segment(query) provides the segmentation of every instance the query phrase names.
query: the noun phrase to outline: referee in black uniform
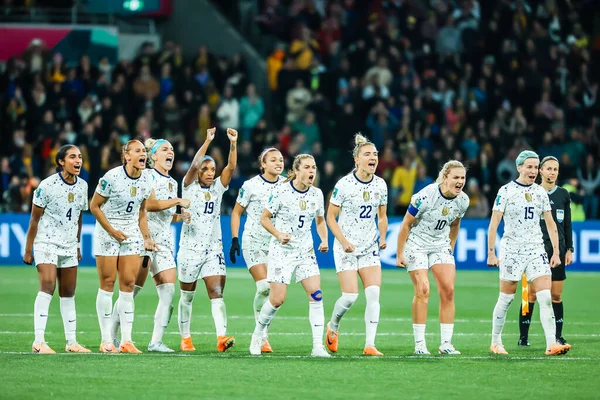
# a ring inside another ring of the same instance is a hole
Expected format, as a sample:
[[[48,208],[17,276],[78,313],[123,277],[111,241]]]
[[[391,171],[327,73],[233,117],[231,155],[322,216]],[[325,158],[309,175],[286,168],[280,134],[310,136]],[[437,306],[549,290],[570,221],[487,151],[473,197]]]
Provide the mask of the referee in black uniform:
[[[548,193],[552,210],[552,215],[557,225],[559,240],[559,245],[561,264],[551,269],[552,275],[552,283],[551,290],[552,302],[556,323],[556,336],[557,342],[564,345],[566,341],[562,336],[563,321],[564,315],[562,297],[563,284],[566,277],[565,267],[573,262],[573,247],[570,202],[570,194],[566,189],[556,186],[559,169],[559,162],[555,157],[549,156],[542,159],[540,165],[541,185]],[[536,297],[532,287],[529,287],[529,311],[524,316],[521,309],[519,313],[520,333],[519,346],[529,346],[528,333]],[[546,252],[550,259],[553,254],[553,250],[545,223],[543,218],[540,223],[542,230]]]

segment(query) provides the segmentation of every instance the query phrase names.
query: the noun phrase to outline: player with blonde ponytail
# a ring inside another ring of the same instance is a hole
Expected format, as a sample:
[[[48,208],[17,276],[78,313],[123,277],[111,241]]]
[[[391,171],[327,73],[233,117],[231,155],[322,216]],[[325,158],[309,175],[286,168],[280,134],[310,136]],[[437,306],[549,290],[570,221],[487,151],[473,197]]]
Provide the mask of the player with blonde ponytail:
[[[176,274],[176,266],[174,258],[175,245],[170,224],[178,222],[189,222],[191,214],[182,210],[181,214],[176,214],[176,207],[189,208],[190,200],[177,198],[178,188],[177,180],[168,175],[174,164],[174,151],[172,145],[166,140],[162,139],[156,140],[149,137],[144,144],[148,155],[147,162],[148,172],[152,179],[152,192],[147,201],[148,223],[151,236],[160,249],[142,252],[133,294],[134,299],[143,288],[149,271],[156,285],[159,300],[154,319],[154,327],[152,337],[147,351],[168,353],[174,351],[161,342],[170,318],[173,309],[172,303],[175,290]],[[118,313],[113,313],[113,338],[117,337],[120,319]],[[118,309],[118,300],[114,307]],[[119,345],[115,338],[115,346]]]
[[[414,295],[412,307],[415,354],[430,354],[426,346],[425,331],[430,287],[427,272],[430,268],[436,280],[440,301],[440,316],[441,344],[438,350],[440,354],[461,354],[453,347],[452,340],[455,313],[454,288],[456,274],[455,261],[453,255],[461,221],[469,205],[469,197],[463,192],[466,176],[466,169],[460,161],[452,160],[444,164],[435,183],[430,184],[417,193],[413,195],[398,236],[397,255],[397,266],[408,270],[414,285]]]
[[[326,343],[330,351],[338,352],[338,333],[340,322],[343,316],[352,306],[359,296],[357,274],[361,279],[365,289],[366,307],[364,316],[366,328],[366,339],[363,355],[383,356],[374,346],[380,311],[381,264],[378,250],[386,248],[387,216],[387,205],[388,195],[386,182],[381,178],[374,175],[378,164],[378,152],[374,144],[358,132],[355,136],[355,146],[352,152],[355,164],[353,171],[338,181],[335,186],[327,213],[327,224],[335,237],[334,248],[334,257],[336,269],[342,292],[341,297],[336,301],[331,319],[327,325]]]

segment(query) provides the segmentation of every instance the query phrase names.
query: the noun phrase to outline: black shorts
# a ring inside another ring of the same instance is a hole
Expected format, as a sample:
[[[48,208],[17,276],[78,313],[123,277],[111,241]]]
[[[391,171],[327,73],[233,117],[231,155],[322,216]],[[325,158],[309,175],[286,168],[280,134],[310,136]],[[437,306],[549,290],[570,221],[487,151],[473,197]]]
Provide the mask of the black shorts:
[[[560,257],[561,264],[560,265],[553,268],[551,268],[552,280],[553,281],[562,281],[566,280],[565,254],[561,252]],[[548,254],[549,258],[551,258],[550,254],[553,254],[552,247],[546,247],[546,253]]]

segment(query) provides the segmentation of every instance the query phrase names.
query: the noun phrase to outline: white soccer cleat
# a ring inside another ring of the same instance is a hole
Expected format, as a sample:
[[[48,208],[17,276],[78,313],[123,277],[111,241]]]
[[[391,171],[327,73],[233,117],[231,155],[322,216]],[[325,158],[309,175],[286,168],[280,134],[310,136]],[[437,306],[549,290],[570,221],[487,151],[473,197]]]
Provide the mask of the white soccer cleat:
[[[175,351],[174,350],[168,347],[163,343],[161,342],[157,342],[159,343],[150,343],[148,347],[148,351],[151,352],[168,353],[172,353]]]
[[[444,344],[440,346],[438,350],[440,354],[459,355],[461,354],[461,352],[455,349],[453,345],[450,343],[444,343]]]
[[[321,346],[319,346],[313,347],[311,354],[312,357],[319,357],[326,358],[330,358],[332,357],[331,354],[330,355],[322,344]]]
[[[252,355],[258,356],[262,354],[263,337],[253,334],[251,339],[251,343],[249,348],[251,356]]]
[[[425,344],[420,344],[415,346],[414,354],[417,355],[430,355],[430,353],[427,348]]]

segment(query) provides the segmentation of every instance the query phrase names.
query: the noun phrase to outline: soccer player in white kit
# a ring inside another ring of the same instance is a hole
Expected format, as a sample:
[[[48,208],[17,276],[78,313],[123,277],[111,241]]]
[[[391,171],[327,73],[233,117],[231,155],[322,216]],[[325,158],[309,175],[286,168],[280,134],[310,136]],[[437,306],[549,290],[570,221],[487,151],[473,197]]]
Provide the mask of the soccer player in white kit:
[[[386,182],[374,174],[378,164],[378,154],[376,146],[360,134],[356,134],[353,153],[355,169],[336,183],[327,213],[327,224],[335,237],[334,248],[334,260],[342,294],[335,304],[331,319],[327,325],[326,344],[330,351],[338,352],[338,331],[340,322],[345,313],[349,310],[358,298],[358,273],[365,289],[366,307],[365,312],[366,340],[363,355],[382,356],[375,346],[375,340],[380,312],[381,263],[378,250],[386,248],[387,218],[387,204],[388,194]]]
[[[501,336],[507,312],[514,298],[518,283],[524,273],[536,293],[540,309],[540,317],[546,340],[546,355],[565,355],[570,349],[571,345],[558,343],[555,336],[556,328],[551,293],[551,268],[561,265],[557,227],[552,216],[548,193],[543,188],[534,183],[539,171],[539,157],[535,152],[526,150],[520,153],[516,160],[516,164],[519,175],[517,179],[501,187],[496,197],[488,230],[488,254],[487,265],[500,267],[500,293],[493,312],[492,341],[490,351],[495,354],[508,354],[503,345]],[[549,260],[545,250],[542,231],[540,225],[541,217],[545,221],[553,249],[553,257]],[[501,259],[496,258],[495,247],[497,229],[502,219],[504,219],[504,234],[501,240]]]
[[[455,260],[453,255],[461,221],[469,205],[469,198],[463,191],[466,175],[465,167],[460,161],[452,160],[444,164],[435,183],[431,184],[412,196],[411,202],[402,223],[398,237],[397,258],[397,266],[407,268],[414,286],[414,295],[412,305],[413,329],[415,345],[415,354],[430,354],[426,346],[425,333],[430,286],[427,274],[430,268],[435,278],[440,299],[439,314],[440,319],[441,343],[438,349],[440,354],[461,354],[452,344],[455,314],[454,289],[456,274]]]
[[[96,304],[102,339],[100,351],[106,353],[124,352],[137,354],[141,352],[133,344],[131,335],[134,317],[134,301],[133,292],[136,275],[139,268],[140,253],[144,250],[153,250],[157,248],[149,233],[146,209],[146,202],[152,191],[152,177],[145,171],[147,155],[144,145],[139,140],[130,140],[124,145],[122,157],[124,165],[109,170],[100,180],[90,204],[90,209],[97,221],[94,236],[94,251],[100,283]],[[119,313],[121,328],[121,344],[117,349],[111,332],[112,298],[117,274],[119,278],[119,286],[118,309],[113,311]]]
[[[320,287],[320,274],[314,251],[311,228],[313,220],[316,220],[317,231],[321,241],[318,249],[322,252],[328,252],[328,234],[324,214],[324,200],[321,190],[313,186],[317,171],[314,157],[308,154],[299,154],[295,158],[287,179],[281,184],[274,188],[261,216],[261,224],[273,237],[270,242],[267,279],[270,284],[269,298],[264,304],[257,319],[250,346],[250,354],[260,355],[266,332],[274,317],[286,298],[287,287],[294,274],[297,282],[301,282],[309,298],[309,319],[312,329],[313,342],[312,357],[332,357],[323,346],[324,312]]]
[[[240,256],[239,231],[241,214],[246,210],[247,216],[242,241],[244,258],[256,285],[256,290],[253,305],[256,320],[264,303],[269,296],[270,286],[267,280],[267,260],[271,235],[263,227],[260,223],[260,217],[274,187],[284,179],[281,175],[284,165],[284,160],[280,151],[275,148],[267,148],[259,155],[260,174],[246,181],[239,190],[236,202],[231,217],[232,243],[230,249],[230,258],[232,262],[236,263],[236,255]],[[272,349],[266,337],[261,350],[264,353],[271,353]]]
[[[226,268],[222,245],[222,236],[220,222],[222,196],[227,190],[237,163],[237,144],[238,134],[236,130],[228,128],[227,133],[230,143],[228,162],[220,176],[216,178],[216,164],[212,158],[205,155],[210,144],[215,136],[216,128],[207,129],[206,140],[196,154],[183,180],[183,197],[191,200],[190,211],[192,215],[190,224],[183,224],[179,249],[177,256],[181,294],[179,304],[178,320],[181,335],[180,350],[185,351],[194,351],[190,330],[193,300],[198,279],[203,278],[211,305],[211,310],[216,329],[218,352],[223,352],[235,345],[235,337],[227,335],[227,321],[226,308],[223,298],[223,293],[226,281]]]
[[[154,318],[154,326],[151,340],[147,351],[168,353],[174,352],[161,341],[171,317],[176,278],[176,266],[174,258],[175,246],[174,239],[171,229],[171,224],[183,221],[189,222],[192,215],[183,209],[188,208],[191,201],[177,197],[178,189],[177,181],[168,175],[174,164],[174,151],[172,145],[166,140],[149,138],[144,143],[148,156],[147,164],[148,172],[152,178],[152,192],[146,203],[146,209],[148,213],[148,223],[150,235],[160,250],[142,252],[133,294],[134,298],[138,295],[145,283],[148,273],[150,273],[156,285],[159,300]],[[120,321],[120,317],[118,313],[113,313],[112,324],[112,336],[116,339]],[[182,214],[176,214],[177,206],[181,206]],[[118,310],[118,300],[114,308]]]
[[[57,278],[59,283],[60,309],[66,337],[66,352],[87,353],[92,352],[76,342],[76,322],[75,293],[78,261],[81,261],[80,240],[83,211],[88,209],[88,184],[82,179],[78,178],[83,162],[80,150],[74,145],[65,145],[58,150],[55,157],[58,172],[43,180],[35,191],[24,256],[24,262],[30,266],[35,261],[41,286],[34,304],[34,329],[35,337],[32,347],[33,353],[46,354],[56,354],[45,341],[45,330],[49,312],[49,308],[56,285]]]

